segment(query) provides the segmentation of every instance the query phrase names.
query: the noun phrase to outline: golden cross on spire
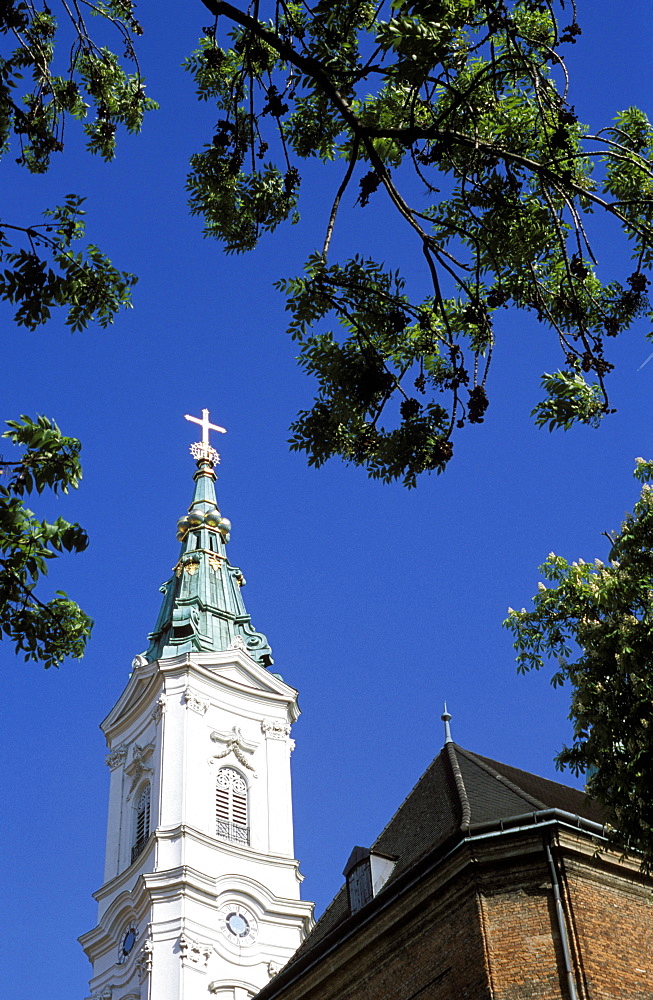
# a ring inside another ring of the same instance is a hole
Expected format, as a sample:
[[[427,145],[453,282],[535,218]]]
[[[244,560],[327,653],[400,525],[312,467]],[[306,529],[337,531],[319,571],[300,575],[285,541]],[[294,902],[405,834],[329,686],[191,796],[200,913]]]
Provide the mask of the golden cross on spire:
[[[212,448],[209,442],[209,431],[211,430],[226,434],[226,429],[209,421],[209,409],[202,409],[202,418],[197,418],[186,413],[184,418],[202,427],[202,439],[201,443],[193,443],[190,447],[191,454],[198,460],[203,458],[215,464],[219,461],[219,456],[216,450]]]

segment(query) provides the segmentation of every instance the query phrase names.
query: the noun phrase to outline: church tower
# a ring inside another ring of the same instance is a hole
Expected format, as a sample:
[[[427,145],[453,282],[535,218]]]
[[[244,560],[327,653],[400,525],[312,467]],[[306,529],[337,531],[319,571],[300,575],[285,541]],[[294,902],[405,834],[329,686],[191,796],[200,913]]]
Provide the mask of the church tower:
[[[208,443],[209,430],[223,431],[210,423],[206,409],[201,419],[186,417],[202,426],[202,443],[190,446],[197,465],[192,503],[176,527],[182,550],[170,580],[162,586],[163,602],[147,651],[134,659],[128,685],[102,725],[109,750],[107,761],[111,775],[104,883],[97,893],[98,925],[79,939],[93,967],[90,1000],[247,1000],[263,988],[294,953],[312,925],[312,904],[299,900],[300,873],[294,859],[290,779],[291,725],[299,715],[297,692],[272,671],[272,652],[265,636],[254,629],[242,601],[243,574],[228,562],[226,551],[231,525],[218,508],[215,492],[217,453]]]

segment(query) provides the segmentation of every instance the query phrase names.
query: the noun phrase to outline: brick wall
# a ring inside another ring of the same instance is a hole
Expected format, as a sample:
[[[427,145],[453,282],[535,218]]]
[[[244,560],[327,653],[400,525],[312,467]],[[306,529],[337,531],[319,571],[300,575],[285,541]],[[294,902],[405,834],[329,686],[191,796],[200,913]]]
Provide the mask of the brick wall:
[[[462,847],[446,864],[391,901],[391,905],[360,913],[360,921],[296,980],[272,995],[277,1000],[570,1000],[551,877],[543,845],[544,830],[522,834],[507,834]],[[591,839],[571,832],[560,837],[554,847],[579,1000],[653,1000],[653,881],[640,876],[636,867],[618,859],[597,860]]]
[[[283,997],[311,1000],[459,1000],[491,1000],[487,976],[479,914],[474,884],[466,880],[448,886],[415,906],[407,907],[398,903],[393,912],[382,915],[383,929],[378,923],[367,929],[363,928],[332,956],[325,956],[318,968],[307,974],[301,987],[284,991]]]
[[[502,864],[498,871],[486,870],[480,885],[479,903],[483,918],[490,981],[494,1000],[567,1000],[563,955],[557,924],[551,879],[544,855],[530,859],[526,863]]]
[[[619,870],[594,859],[590,862],[571,859],[564,863],[564,882],[570,911],[574,950],[579,958],[581,983],[588,1000],[653,1000],[653,891],[635,871]]]

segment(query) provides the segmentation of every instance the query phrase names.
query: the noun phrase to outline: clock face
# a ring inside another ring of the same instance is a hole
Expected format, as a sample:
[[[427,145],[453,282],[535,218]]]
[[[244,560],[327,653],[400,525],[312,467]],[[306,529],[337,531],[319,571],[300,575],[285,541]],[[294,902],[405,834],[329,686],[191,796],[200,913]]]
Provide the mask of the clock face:
[[[250,926],[246,917],[241,912],[233,911],[227,915],[226,920],[227,927],[232,934],[239,938],[247,937],[250,931]]]
[[[130,928],[124,936],[121,947],[121,953],[123,958],[126,958],[132,950],[136,942],[136,932],[134,928]]]
[[[220,923],[223,934],[230,943],[240,945],[250,945],[255,942],[257,935],[257,922],[255,916],[246,908],[240,904],[230,903],[220,908]]]

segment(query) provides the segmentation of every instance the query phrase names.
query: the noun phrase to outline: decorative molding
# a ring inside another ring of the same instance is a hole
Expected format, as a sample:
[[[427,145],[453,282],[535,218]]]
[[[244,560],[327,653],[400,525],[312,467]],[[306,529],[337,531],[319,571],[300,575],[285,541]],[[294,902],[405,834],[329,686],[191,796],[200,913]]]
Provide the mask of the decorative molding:
[[[101,990],[92,994],[87,1000],[112,1000],[113,990],[114,989],[113,985],[108,985]]]
[[[179,939],[179,944],[180,956],[182,963],[188,963],[200,968],[206,969],[209,960],[214,950],[212,945],[199,942],[182,933]]]
[[[269,961],[267,964],[267,971],[270,978],[276,976],[283,967],[282,963],[274,961]]]
[[[129,748],[129,744],[123,743],[105,755],[105,762],[110,769],[113,770],[124,764],[127,758]]]
[[[189,709],[201,715],[206,714],[210,704],[209,699],[203,697],[196,691],[189,687],[184,690],[183,695],[185,706]]]
[[[162,694],[157,701],[150,717],[155,724],[158,724],[166,710],[166,700],[165,695]]]
[[[217,573],[221,572],[221,561],[217,555],[210,555],[208,559],[208,563],[210,567],[213,571]]]
[[[133,658],[132,663],[132,670],[135,670],[140,667],[147,665],[149,662],[147,658],[144,654],[138,654]]]
[[[247,645],[241,635],[235,635],[231,641],[228,649],[238,649],[248,653]]]
[[[135,966],[139,977],[141,983],[152,971],[152,966],[154,946],[152,941],[149,939],[145,941],[136,958]]]
[[[240,729],[234,725],[230,733],[223,733],[215,731],[211,733],[210,737],[213,742],[221,742],[226,744],[225,749],[220,753],[213,755],[209,760],[209,764],[222,760],[232,753],[241,765],[252,772],[253,776],[256,777],[255,769],[244,756],[245,752],[251,754],[256,749],[256,745],[245,740]]]
[[[245,739],[240,728],[234,725],[229,732],[212,731],[210,737],[213,742],[221,742],[227,744],[236,742],[242,751],[252,754],[256,749],[258,744]]]
[[[278,720],[264,719],[261,723],[261,728],[267,739],[287,740],[290,736],[291,726]]]

